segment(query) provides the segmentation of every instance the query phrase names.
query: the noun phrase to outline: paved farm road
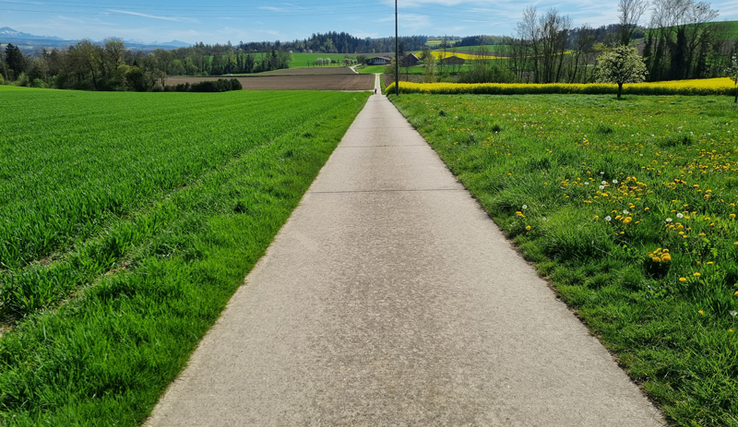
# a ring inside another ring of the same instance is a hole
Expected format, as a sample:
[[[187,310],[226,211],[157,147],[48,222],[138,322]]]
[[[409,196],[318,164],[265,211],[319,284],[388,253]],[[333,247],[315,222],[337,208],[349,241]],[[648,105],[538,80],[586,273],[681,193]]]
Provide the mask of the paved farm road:
[[[282,231],[193,356],[188,368],[161,399],[147,426],[593,426],[662,426],[660,415],[640,393],[609,355],[521,258],[434,153],[384,96],[373,95]]]

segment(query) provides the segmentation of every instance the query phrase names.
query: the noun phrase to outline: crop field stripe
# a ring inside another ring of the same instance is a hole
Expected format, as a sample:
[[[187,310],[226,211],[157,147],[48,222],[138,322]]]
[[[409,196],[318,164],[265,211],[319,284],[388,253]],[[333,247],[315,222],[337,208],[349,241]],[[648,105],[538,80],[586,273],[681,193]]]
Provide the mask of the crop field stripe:
[[[631,96],[619,102],[613,95],[531,95],[509,96],[409,94],[390,98],[501,228],[591,329],[676,426],[738,426],[738,206],[738,110],[730,99],[717,96]]]
[[[130,224],[113,229],[101,227],[107,219],[131,215],[133,210],[148,198],[166,197],[167,191],[190,184],[198,175],[191,175],[192,171],[207,171],[212,165],[181,171],[183,164],[177,169],[165,169],[164,174],[178,174],[187,178],[167,184],[160,192],[147,192],[136,187],[149,184],[139,177],[119,183],[103,183],[89,179],[100,171],[115,170],[114,180],[120,180],[122,171],[130,169],[135,157],[147,153],[147,148],[138,147],[135,154],[130,152],[131,145],[122,165],[96,164],[95,159],[110,158],[117,144],[101,145],[98,153],[74,153],[74,157],[93,161],[91,170],[79,175],[76,180],[64,182],[63,177],[52,173],[41,174],[48,182],[34,176],[19,175],[20,183],[34,183],[28,192],[21,188],[10,188],[7,194],[26,194],[26,198],[3,207],[0,212],[16,213],[6,224],[3,235],[10,236],[5,246],[30,252],[37,248],[46,249],[59,242],[55,238],[68,232],[75,241],[76,248],[64,263],[55,261],[18,267],[6,262],[10,272],[4,281],[2,299],[4,312],[21,315],[43,307],[63,298],[66,293],[98,274],[113,267],[136,241],[144,237]],[[192,144],[177,151],[167,148],[168,156],[164,158],[151,151],[148,162],[139,168],[155,169],[160,161],[172,164],[187,158],[202,160],[205,156],[198,151],[190,152],[189,147],[198,147],[198,144]],[[107,212],[105,201],[101,202],[93,187],[98,187],[127,195],[114,201],[121,205],[117,212]],[[308,109],[294,119],[270,124],[276,128],[297,128],[300,124],[313,122],[315,117],[306,117],[312,110]],[[257,113],[244,116],[247,120],[263,120],[256,117],[285,117],[280,113],[283,108],[291,108],[290,103],[279,99],[284,104],[282,108],[263,108]],[[159,229],[161,220],[137,219],[143,228]],[[214,107],[212,112],[200,116],[220,118],[226,112],[224,107]],[[76,163],[70,158],[55,156],[42,163]],[[250,139],[269,141],[268,135],[251,132]],[[102,237],[84,242],[92,233],[102,231]],[[314,102],[313,108],[329,108],[329,103]],[[157,133],[156,137],[171,141],[168,134]],[[31,193],[38,188],[47,188],[46,194]],[[72,200],[78,202],[65,205],[58,200]],[[21,165],[22,169],[28,170],[38,165]],[[259,146],[246,144],[247,150],[253,150]],[[61,170],[62,174],[79,171],[79,166],[72,171]],[[66,185],[61,190],[52,188],[62,183]],[[96,130],[85,129],[86,133],[99,134]],[[153,135],[144,135],[143,139],[151,139]],[[195,131],[185,126],[182,131]],[[226,122],[217,126],[232,126]],[[80,194],[90,197],[75,198]],[[114,121],[107,126],[116,127]],[[62,258],[62,254],[56,254],[55,258]],[[34,197],[36,204],[30,204]],[[97,142],[89,141],[91,146]],[[33,151],[26,148],[25,153]],[[167,119],[166,113],[161,119]]]
[[[140,425],[168,383],[178,375],[192,350],[276,234],[368,98],[366,93],[257,93],[239,92],[206,96],[199,94],[177,94],[176,103],[170,97],[148,98],[139,94],[125,94],[122,98],[98,93],[81,94],[80,111],[90,111],[81,104],[99,103],[99,109],[110,113],[106,121],[112,130],[134,131],[138,122],[129,115],[121,119],[121,108],[104,108],[112,99],[129,107],[144,105],[169,112],[159,119],[178,118],[160,132],[141,133],[148,143],[129,146],[141,156],[157,156],[170,145],[180,148],[172,162],[198,156],[207,156],[206,167],[192,169],[186,180],[150,193],[146,200],[129,200],[124,214],[109,214],[85,238],[75,235],[74,246],[55,255],[51,263],[33,263],[20,268],[18,276],[2,271],[3,295],[7,298],[8,278],[44,276],[43,283],[25,282],[26,295],[46,301],[36,306],[20,307],[29,301],[15,300],[17,315],[24,316],[0,340],[0,424],[34,425],[131,426]],[[54,108],[75,110],[77,105],[59,105],[52,90],[28,104],[39,118],[46,119],[39,109],[54,117]],[[190,134],[217,125],[231,129],[208,138]],[[139,184],[140,169],[116,178],[129,183],[129,189]],[[67,134],[85,134],[84,120],[67,125]],[[103,146],[97,154],[115,156],[117,144]],[[69,187],[96,177],[90,174],[63,184]],[[210,155],[231,144],[239,146],[219,157]],[[85,159],[102,168],[107,164],[91,155]],[[77,141],[71,136],[66,143],[93,144],[95,140]],[[17,93],[19,101],[36,95],[32,92]],[[125,152],[128,162],[135,160],[136,153]],[[31,151],[28,156],[42,155],[42,151]],[[74,195],[71,187],[65,195]]]
[[[315,100],[300,110],[300,114],[285,116],[274,113],[292,109],[301,103],[296,97],[271,95],[268,104],[261,96],[259,101],[220,105],[208,105],[201,113],[202,103],[183,103],[176,106],[164,106],[156,113],[125,104],[126,97],[111,96],[105,105],[86,102],[86,107],[62,96],[59,100],[74,108],[79,107],[78,113],[71,117],[50,117],[48,111],[6,124],[4,157],[0,160],[0,168],[7,177],[0,188],[5,195],[0,202],[0,235],[12,235],[11,239],[0,243],[0,262],[10,268],[17,268],[49,254],[78,234],[85,234],[84,222],[97,220],[109,213],[125,213],[130,203],[147,197],[158,190],[167,190],[186,183],[202,171],[258,141],[262,141],[279,130],[293,126],[311,116],[313,109],[323,108],[326,100]],[[242,124],[233,122],[233,110],[240,111],[236,119],[248,124],[248,132],[240,132]],[[231,149],[218,140],[236,138]],[[198,152],[204,145],[219,147],[212,152]],[[193,114],[201,114],[200,121],[188,123]],[[69,133],[69,125],[78,125],[82,130]],[[63,200],[71,201],[76,194],[75,206],[64,205]],[[149,142],[154,135],[161,145],[153,145]],[[34,224],[36,229],[27,229],[21,224]],[[20,249],[16,242],[24,242],[28,247]],[[178,103],[178,96],[164,98]],[[174,131],[172,126],[175,122],[181,131]],[[192,112],[183,116],[184,108]],[[51,110],[61,108],[55,104]]]

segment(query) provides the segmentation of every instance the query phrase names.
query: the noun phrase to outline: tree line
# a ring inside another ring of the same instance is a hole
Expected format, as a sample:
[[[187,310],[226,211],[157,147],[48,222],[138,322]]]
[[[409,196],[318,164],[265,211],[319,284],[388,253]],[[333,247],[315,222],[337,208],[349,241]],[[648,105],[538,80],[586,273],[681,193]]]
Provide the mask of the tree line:
[[[147,91],[163,89],[168,75],[209,76],[256,73],[289,68],[292,52],[353,53],[393,52],[395,43],[394,38],[360,39],[345,33],[330,32],[325,34],[314,34],[308,39],[285,42],[261,42],[211,45],[200,42],[191,46],[171,50],[157,49],[149,52],[128,50],[121,39],[109,38],[100,43],[84,40],[63,49],[38,49],[32,54],[23,54],[17,46],[9,44],[4,51],[0,51],[0,63],[3,71],[1,79],[23,86],[48,87],[68,89],[99,90],[126,90]],[[428,41],[426,36],[401,37],[404,45],[411,49],[420,49]]]
[[[272,49],[306,53],[342,53],[346,54],[367,53],[386,53],[395,51],[395,37],[381,38],[358,38],[344,32],[329,32],[324,34],[316,33],[312,34],[310,38],[288,42],[261,42],[239,43],[239,48],[245,52],[264,52]],[[421,50],[426,44],[428,36],[405,36],[398,39],[408,50]]]
[[[596,58],[606,51],[616,46],[632,46],[637,48],[647,67],[647,81],[654,81],[721,77],[730,64],[731,55],[738,51],[738,43],[731,27],[714,21],[718,16],[718,11],[711,8],[709,3],[685,0],[618,0],[619,23],[594,29],[586,24],[574,29],[570,16],[561,14],[554,7],[541,14],[536,7],[529,7],[524,11],[522,21],[517,24],[517,34],[495,44],[505,45],[502,51],[495,54],[507,56],[501,64],[509,70],[515,81],[535,83],[576,82],[585,83],[595,81],[597,77],[595,70]],[[651,19],[646,29],[640,27],[640,19],[650,7]]]
[[[108,37],[101,45],[85,39],[64,49],[41,49],[34,55],[23,54],[18,47],[11,44],[7,44],[2,60],[3,79],[23,86],[46,87],[70,89],[113,91],[122,90],[144,91],[163,90],[169,75],[184,75],[201,76],[254,73],[289,68],[291,57],[290,53],[273,49],[263,53],[248,53],[230,45],[207,45],[200,43],[190,47],[171,50],[159,49],[149,52],[127,50],[123,40]]]

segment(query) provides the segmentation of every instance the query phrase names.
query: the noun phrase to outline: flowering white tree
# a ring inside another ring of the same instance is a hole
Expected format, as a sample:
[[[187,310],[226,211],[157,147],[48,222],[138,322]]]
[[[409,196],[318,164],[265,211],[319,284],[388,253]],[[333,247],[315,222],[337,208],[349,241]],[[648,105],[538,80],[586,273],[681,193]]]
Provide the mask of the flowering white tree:
[[[636,47],[624,46],[621,45],[607,50],[600,55],[597,59],[598,63],[598,81],[608,83],[614,83],[618,85],[617,99],[621,98],[623,84],[628,83],[639,83],[645,80],[647,73],[647,69],[643,60],[638,54]]]

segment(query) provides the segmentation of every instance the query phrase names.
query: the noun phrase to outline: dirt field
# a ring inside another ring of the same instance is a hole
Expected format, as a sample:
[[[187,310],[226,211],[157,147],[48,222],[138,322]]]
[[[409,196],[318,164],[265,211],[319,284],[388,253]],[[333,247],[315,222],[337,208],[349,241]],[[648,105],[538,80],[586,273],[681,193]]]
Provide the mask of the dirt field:
[[[349,75],[356,74],[347,67],[309,67],[307,68],[297,68],[280,70],[264,73],[266,75],[322,75],[349,74]]]
[[[374,86],[374,75],[368,75],[345,74],[338,75],[300,75],[278,76],[236,77],[241,83],[244,90],[372,90]],[[216,80],[220,77],[177,77],[167,79],[166,85],[175,85],[189,82],[194,83],[209,80]]]

